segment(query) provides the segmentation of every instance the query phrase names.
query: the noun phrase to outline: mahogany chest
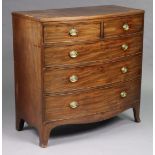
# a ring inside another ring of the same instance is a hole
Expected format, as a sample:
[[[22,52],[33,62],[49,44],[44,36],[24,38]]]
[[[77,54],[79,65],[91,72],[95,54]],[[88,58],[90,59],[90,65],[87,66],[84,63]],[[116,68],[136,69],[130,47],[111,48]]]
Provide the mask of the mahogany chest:
[[[144,11],[142,10],[111,5],[106,6],[102,6],[47,10],[37,11],[21,11],[12,13],[13,21],[13,34],[14,56],[15,80],[16,123],[16,130],[22,130],[25,122],[34,127],[38,130],[41,147],[46,147],[51,130],[57,126],[67,124],[74,124],[89,123],[104,120],[112,117],[130,108],[133,108],[134,117],[136,122],[139,122],[141,77],[142,67],[143,33]]]

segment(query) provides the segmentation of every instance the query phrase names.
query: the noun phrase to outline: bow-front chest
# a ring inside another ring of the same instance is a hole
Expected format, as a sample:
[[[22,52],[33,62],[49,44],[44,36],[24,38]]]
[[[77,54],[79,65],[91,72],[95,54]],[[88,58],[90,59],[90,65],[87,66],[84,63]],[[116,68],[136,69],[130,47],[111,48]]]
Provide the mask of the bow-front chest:
[[[30,125],[38,129],[40,141],[40,146],[45,147],[47,146],[49,136],[52,129],[57,126],[67,124],[74,124],[89,123],[107,119],[117,115],[127,109],[133,108],[135,121],[139,123],[141,76],[142,66],[143,32],[144,14],[143,10],[129,8],[111,5],[107,6],[102,6],[47,10],[37,11],[27,11],[13,12],[13,34],[14,56],[15,80],[16,119],[16,126],[17,130],[22,130],[25,121]]]

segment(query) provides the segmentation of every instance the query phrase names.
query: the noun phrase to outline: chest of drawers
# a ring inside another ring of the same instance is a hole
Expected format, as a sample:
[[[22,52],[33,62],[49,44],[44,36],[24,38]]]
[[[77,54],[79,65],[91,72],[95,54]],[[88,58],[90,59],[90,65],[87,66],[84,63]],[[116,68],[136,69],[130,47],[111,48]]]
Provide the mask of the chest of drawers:
[[[16,130],[22,130],[25,122],[34,127],[38,130],[41,147],[46,147],[51,130],[58,125],[89,123],[104,120],[112,117],[130,108],[133,108],[135,121],[139,123],[141,77],[142,65],[143,31],[144,11],[142,10],[110,5],[108,6],[101,6],[89,7],[35,11],[21,11],[12,13],[13,21],[13,34],[14,56],[15,80],[16,119]]]

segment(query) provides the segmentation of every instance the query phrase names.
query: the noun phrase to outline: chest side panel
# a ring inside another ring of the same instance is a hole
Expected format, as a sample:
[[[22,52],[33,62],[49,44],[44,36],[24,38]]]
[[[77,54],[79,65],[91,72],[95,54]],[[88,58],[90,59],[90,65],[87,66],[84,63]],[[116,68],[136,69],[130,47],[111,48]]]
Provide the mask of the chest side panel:
[[[35,126],[38,126],[40,121],[41,121],[42,111],[42,93],[41,64],[41,45],[42,39],[41,37],[42,33],[42,29],[41,25],[37,22],[26,19],[21,18],[19,17],[13,16],[13,36],[14,54],[14,58],[15,80],[15,84],[16,106],[16,114],[29,123]]]

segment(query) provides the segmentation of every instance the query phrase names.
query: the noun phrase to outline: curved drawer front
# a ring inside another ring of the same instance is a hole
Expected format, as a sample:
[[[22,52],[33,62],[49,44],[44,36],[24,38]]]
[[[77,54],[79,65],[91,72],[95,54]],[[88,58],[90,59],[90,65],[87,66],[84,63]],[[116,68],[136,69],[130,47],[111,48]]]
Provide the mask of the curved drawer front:
[[[143,31],[143,22],[144,18],[142,13],[141,15],[133,16],[128,16],[119,18],[117,17],[110,20],[109,18],[109,20],[104,22],[104,37],[112,36],[117,35],[124,35],[132,33],[134,33],[138,32]]]
[[[70,91],[74,90],[85,89],[87,88],[100,86],[113,83],[130,79],[141,75],[141,55],[137,55],[133,57],[128,57],[124,59],[114,62],[92,66],[79,67],[62,69],[55,69],[45,70],[44,75],[44,89],[45,93],[56,92]]]
[[[124,83],[122,83],[113,87],[104,89],[99,89],[91,90],[87,92],[83,92],[79,94],[73,94],[54,96],[45,96],[45,120],[50,121],[50,120],[67,119],[71,118],[80,117],[97,113],[102,113],[100,112],[106,113],[110,116],[111,115],[117,111],[117,110],[120,111],[120,109],[125,110],[126,108],[130,108],[140,97],[140,81],[139,79],[135,79],[135,80]],[[124,97],[121,96],[122,92],[126,92],[126,96]]]
[[[48,24],[44,26],[44,43],[61,42],[79,41],[88,40],[99,40],[100,38],[100,25],[101,27],[100,21],[89,21],[85,22],[77,22],[59,23],[53,23],[52,21],[51,25],[49,22]]]
[[[143,41],[142,34],[138,34],[140,35],[135,35],[130,37],[114,38],[108,39],[94,43],[88,44],[80,44],[64,46],[59,45],[58,47],[57,43],[55,46],[45,48],[44,50],[45,54],[45,66],[52,66],[71,65],[91,63],[97,61],[106,61],[114,59],[132,54],[134,54],[142,51],[142,45]]]

